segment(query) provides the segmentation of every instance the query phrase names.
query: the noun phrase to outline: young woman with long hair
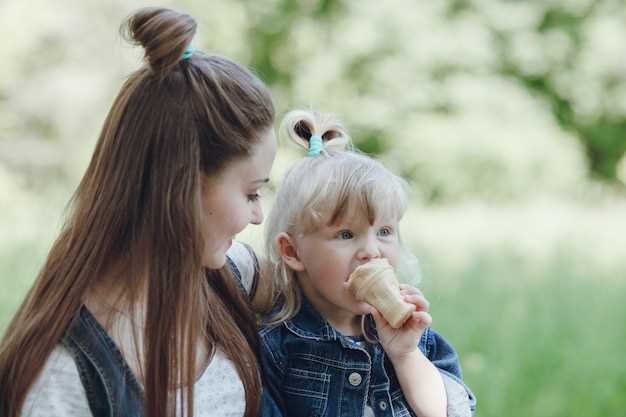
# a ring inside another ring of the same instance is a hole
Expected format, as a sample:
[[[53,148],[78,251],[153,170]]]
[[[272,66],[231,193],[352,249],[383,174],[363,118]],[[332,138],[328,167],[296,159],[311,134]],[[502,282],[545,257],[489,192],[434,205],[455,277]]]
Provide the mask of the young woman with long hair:
[[[129,39],[145,48],[145,64],[127,79],[109,111],[89,165],[71,201],[66,221],[43,267],[0,342],[0,416],[5,417],[50,415],[63,416],[256,416],[260,411],[262,391],[255,353],[257,340],[254,316],[249,307],[253,289],[254,255],[231,239],[249,223],[258,224],[263,220],[257,192],[267,181],[277,148],[273,131],[274,107],[267,87],[248,70],[230,60],[191,48],[197,24],[191,16],[162,8],[144,8],[131,15],[121,27]]]

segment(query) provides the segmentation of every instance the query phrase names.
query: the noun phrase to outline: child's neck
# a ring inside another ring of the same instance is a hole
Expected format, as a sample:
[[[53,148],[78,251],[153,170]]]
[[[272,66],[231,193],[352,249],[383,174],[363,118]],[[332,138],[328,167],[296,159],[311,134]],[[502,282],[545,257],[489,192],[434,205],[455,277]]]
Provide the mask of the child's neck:
[[[336,321],[330,318],[325,317],[329,324],[342,334],[346,336],[360,336],[363,334],[361,326],[361,316],[357,315],[353,315],[352,319],[340,321]]]
[[[358,336],[362,335],[361,320],[361,316],[345,310],[338,310],[335,306],[329,305],[321,300],[315,299],[309,299],[309,301],[318,312],[331,326],[344,335],[349,336]]]
[[[355,336],[362,335],[361,324],[361,316],[349,310],[342,308],[323,297],[314,289],[308,285],[309,280],[305,279],[300,279],[300,285],[304,295],[317,312],[333,327],[341,333],[348,336]]]

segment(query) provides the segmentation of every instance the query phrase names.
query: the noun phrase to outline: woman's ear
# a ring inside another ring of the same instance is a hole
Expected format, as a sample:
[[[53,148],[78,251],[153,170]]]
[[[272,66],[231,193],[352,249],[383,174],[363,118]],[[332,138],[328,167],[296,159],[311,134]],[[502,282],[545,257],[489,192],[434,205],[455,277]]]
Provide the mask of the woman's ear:
[[[285,232],[280,232],[277,236],[275,240],[278,249],[284,262],[293,270],[297,272],[301,272],[305,270],[304,264],[301,261],[298,256],[296,247],[293,238]]]

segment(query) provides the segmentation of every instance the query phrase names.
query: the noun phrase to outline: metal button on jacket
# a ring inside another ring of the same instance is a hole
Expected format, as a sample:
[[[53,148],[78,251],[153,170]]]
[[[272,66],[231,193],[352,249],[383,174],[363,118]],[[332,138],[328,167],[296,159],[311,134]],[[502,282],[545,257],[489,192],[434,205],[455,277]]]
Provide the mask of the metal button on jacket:
[[[378,405],[381,411],[382,409],[383,411],[387,409],[387,402],[385,401],[380,401]]]
[[[356,372],[354,372],[350,374],[348,378],[349,383],[354,386],[358,386],[362,381],[362,378],[360,374]]]

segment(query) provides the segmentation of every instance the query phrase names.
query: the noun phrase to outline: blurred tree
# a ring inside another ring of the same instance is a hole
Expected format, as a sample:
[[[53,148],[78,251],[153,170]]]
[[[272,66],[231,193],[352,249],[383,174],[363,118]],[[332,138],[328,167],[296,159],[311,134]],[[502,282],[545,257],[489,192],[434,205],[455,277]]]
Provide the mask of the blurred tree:
[[[586,115],[577,113],[575,98],[571,96],[570,85],[559,85],[559,78],[564,73],[576,71],[578,66],[583,65],[585,49],[595,46],[587,29],[595,19],[604,19],[608,13],[616,13],[620,18],[624,18],[624,4],[620,1],[605,0],[590,2],[577,10],[568,9],[566,4],[547,4],[534,28],[539,37],[535,40],[546,46],[543,38],[561,35],[568,38],[571,48],[560,61],[556,61],[539,71],[531,71],[519,65],[511,54],[514,35],[500,30],[494,30],[500,56],[501,72],[518,80],[529,90],[547,101],[555,118],[564,129],[571,132],[584,146],[590,173],[597,178],[614,183],[618,181],[618,165],[622,157],[626,152],[626,110],[611,106],[611,90],[623,89],[626,82],[626,66],[615,68],[608,68],[594,84],[600,89],[595,94],[603,94],[601,106],[591,114]],[[593,53],[594,59],[603,59],[599,50]],[[621,47],[621,54],[626,53],[626,48]],[[579,78],[577,82],[585,82]]]
[[[201,2],[181,0],[171,5],[189,10],[200,22],[196,46],[232,57],[253,67],[273,88],[279,113],[296,105],[334,111],[347,124],[361,150],[381,156],[398,172],[408,176],[423,198],[432,203],[469,198],[512,200],[540,193],[569,193],[582,185],[585,175],[611,182],[621,179],[626,149],[626,72],[624,43],[626,11],[621,0],[553,0],[549,1],[443,0],[417,3],[411,0],[389,2],[325,0],[321,1],[278,0]],[[85,164],[106,111],[125,74],[137,66],[138,48],[123,48],[114,29],[130,11],[147,3],[139,0],[106,2],[86,1],[77,6],[71,0],[18,2],[14,0],[0,3],[0,36],[14,41],[0,44],[0,151],[0,160],[11,176],[42,184],[79,175]]]

